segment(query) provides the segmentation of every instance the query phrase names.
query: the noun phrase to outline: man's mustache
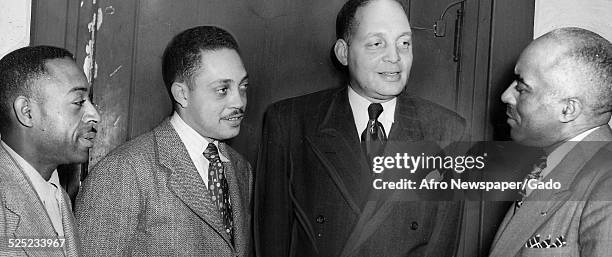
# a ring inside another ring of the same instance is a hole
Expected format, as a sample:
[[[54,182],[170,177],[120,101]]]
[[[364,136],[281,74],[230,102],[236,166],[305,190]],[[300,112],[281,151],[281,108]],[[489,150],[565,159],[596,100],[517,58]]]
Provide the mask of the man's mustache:
[[[244,109],[241,108],[233,110],[230,114],[224,116],[223,118],[228,118],[236,116],[240,116],[244,115]]]

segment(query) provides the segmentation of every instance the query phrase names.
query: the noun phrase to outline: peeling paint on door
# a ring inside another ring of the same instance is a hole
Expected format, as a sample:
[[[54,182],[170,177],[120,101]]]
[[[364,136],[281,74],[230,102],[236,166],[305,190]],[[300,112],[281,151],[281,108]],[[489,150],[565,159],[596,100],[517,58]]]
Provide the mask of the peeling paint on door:
[[[109,15],[113,15],[115,12],[115,10],[112,5],[105,8],[105,13]]]
[[[96,35],[98,30],[100,29],[103,22],[103,13],[101,8],[97,8],[97,12],[94,12],[91,20],[87,25],[90,35],[90,39],[89,39],[85,48],[86,55],[84,59],[83,66],[83,70],[86,76],[89,83],[92,84],[97,76],[97,70],[98,66],[95,60],[95,51]],[[96,6],[96,0],[93,0],[93,6]]]

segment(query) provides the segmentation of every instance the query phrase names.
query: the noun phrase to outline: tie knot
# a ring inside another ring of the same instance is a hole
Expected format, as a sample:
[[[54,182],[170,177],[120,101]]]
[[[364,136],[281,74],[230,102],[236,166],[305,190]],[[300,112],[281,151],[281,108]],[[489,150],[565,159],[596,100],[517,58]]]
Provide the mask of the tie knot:
[[[215,161],[216,160],[220,160],[220,159],[217,147],[216,146],[214,143],[209,143],[205,150],[203,154],[206,159],[211,162]]]
[[[542,156],[538,158],[535,164],[539,169],[545,169],[547,166],[547,156]]]
[[[376,120],[380,115],[383,111],[383,108],[381,104],[379,103],[373,103],[369,105],[368,110],[369,119],[372,120]]]

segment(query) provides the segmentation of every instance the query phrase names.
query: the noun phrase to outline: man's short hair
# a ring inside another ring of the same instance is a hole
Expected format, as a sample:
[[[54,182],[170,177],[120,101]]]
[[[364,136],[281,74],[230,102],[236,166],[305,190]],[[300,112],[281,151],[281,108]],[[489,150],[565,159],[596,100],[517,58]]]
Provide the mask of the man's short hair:
[[[184,31],[175,36],[170,42],[163,53],[162,68],[162,73],[164,82],[169,94],[174,102],[171,91],[171,87],[174,82],[187,82],[193,79],[194,72],[198,70],[201,66],[201,56],[203,51],[212,51],[222,49],[232,49],[239,52],[238,44],[232,35],[228,32],[220,28],[212,26],[198,26]]]
[[[600,114],[612,111],[612,44],[607,40],[596,33],[585,29],[573,27],[564,27],[566,28],[555,29],[544,36],[568,47],[558,58],[554,64],[571,71],[571,75],[576,76],[579,88],[575,89],[582,94],[582,99],[590,108],[594,114]]]
[[[358,24],[358,22],[355,17],[356,13],[358,9],[365,6],[371,2],[377,0],[348,0],[343,6],[339,12],[336,19],[336,39],[344,39],[348,43],[353,35],[354,31]],[[403,7],[404,11],[406,10],[404,5],[401,1],[395,0],[397,2]]]
[[[33,97],[36,90],[32,88],[33,82],[41,77],[49,74],[45,65],[48,60],[68,58],[74,60],[74,55],[67,50],[59,47],[41,45],[43,46],[29,46],[18,49],[4,56],[0,61],[0,123],[5,124],[9,122],[14,100],[19,96]]]

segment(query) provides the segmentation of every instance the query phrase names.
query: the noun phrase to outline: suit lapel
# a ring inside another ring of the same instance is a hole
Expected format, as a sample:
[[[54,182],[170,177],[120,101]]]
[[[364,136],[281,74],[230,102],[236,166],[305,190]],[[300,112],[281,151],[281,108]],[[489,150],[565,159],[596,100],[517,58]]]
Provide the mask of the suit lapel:
[[[423,135],[422,131],[420,127],[421,123],[417,115],[416,109],[414,103],[410,98],[400,95],[397,99],[397,104],[394,117],[394,123],[389,133],[389,141],[416,141],[423,140]]]
[[[599,149],[612,139],[612,134],[609,127],[605,126],[593,132],[574,147],[570,151],[563,159],[543,180],[544,181],[551,179],[560,183],[563,186],[557,190],[534,190],[523,203],[520,209],[515,214],[513,208],[510,208],[500,227],[500,231],[494,240],[491,256],[498,256],[503,253],[504,255],[513,256],[517,254],[525,243],[536,233],[538,228],[570,198],[574,192],[573,184],[577,174],[580,173],[585,164],[590,160]]]
[[[167,118],[160,126],[155,129],[156,147],[157,157],[161,165],[167,168],[170,173],[168,180],[169,189],[190,209],[216,231],[221,237],[225,239],[229,246],[233,247],[225,234],[219,213],[215,205],[210,199],[207,187],[198,173],[185,147],[177,133]]]
[[[370,186],[364,178],[369,177],[370,172],[361,148],[358,134],[356,130],[354,120],[348,100],[347,90],[345,86],[340,90],[338,90],[331,100],[329,107],[323,117],[317,132],[311,135],[306,136],[307,141],[311,146],[315,154],[320,160],[325,167],[331,178],[341,192],[342,196],[353,211],[358,215],[361,213],[361,207],[363,203],[367,198]]]
[[[75,236],[76,230],[74,217],[72,213],[72,209],[70,205],[70,200],[67,194],[63,188],[59,188],[62,190],[62,204],[61,202],[62,221],[65,238],[65,248],[66,256],[70,257],[73,256],[80,256],[78,249],[79,238]]]
[[[245,222],[245,211],[249,212],[249,208],[244,205],[243,196],[248,196],[248,186],[243,183],[249,180],[244,175],[244,171],[238,170],[236,169],[241,166],[237,164],[240,157],[234,155],[234,154],[225,143],[219,142],[219,151],[231,161],[229,162],[224,162],[224,172],[227,176],[230,192],[230,197],[232,204],[232,212],[234,223],[234,229],[235,231],[234,236],[236,249],[242,250],[242,246],[247,245],[246,239],[242,236],[244,235],[243,231],[247,231],[249,230],[243,226],[249,222]],[[227,233],[223,233],[225,237],[227,237]],[[229,238],[227,238],[228,242]]]
[[[3,183],[11,193],[4,195],[6,205],[2,207],[7,209],[13,214],[7,217],[9,221],[5,224],[7,235],[13,238],[30,238],[34,235],[57,238],[57,234],[54,229],[50,219],[40,199],[34,189],[29,180],[21,169],[1,145],[0,148],[0,168],[4,174],[0,174],[0,179],[7,180]],[[34,248],[21,248],[30,256],[63,256],[63,253],[59,251],[48,252],[42,251],[38,251]]]

